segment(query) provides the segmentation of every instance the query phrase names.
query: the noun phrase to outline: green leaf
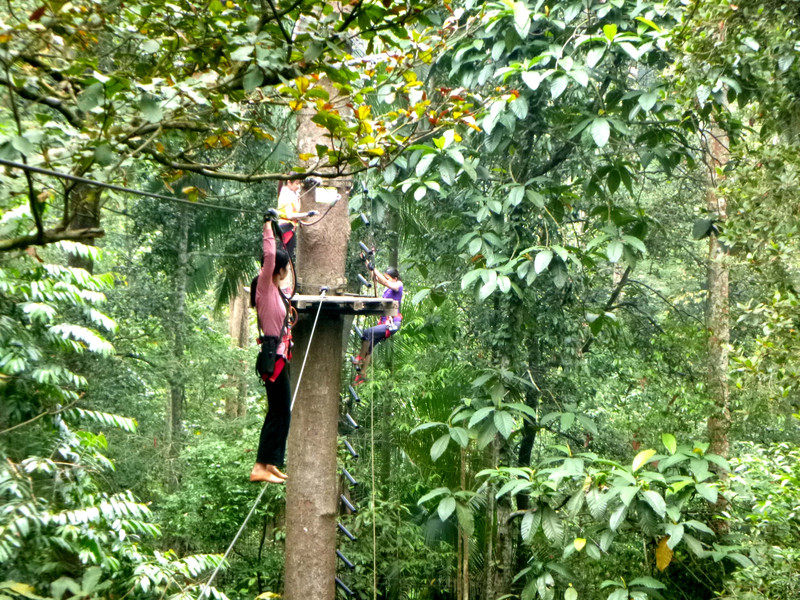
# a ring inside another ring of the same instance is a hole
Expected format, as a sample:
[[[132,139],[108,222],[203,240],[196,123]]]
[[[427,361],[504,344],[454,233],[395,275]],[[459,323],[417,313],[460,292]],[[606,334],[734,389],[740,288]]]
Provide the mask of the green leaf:
[[[565,591],[564,596],[564,600],[577,600],[578,598],[578,594],[577,590],[573,587],[570,587]]]
[[[717,488],[709,484],[699,483],[695,486],[698,493],[709,502],[713,504],[717,502],[718,497],[718,493]]]
[[[441,521],[446,521],[453,513],[456,509],[456,500],[451,495],[442,499],[439,503],[437,509],[438,515]]]
[[[139,105],[141,111],[148,122],[153,123],[161,121],[163,115],[161,103],[158,99],[148,95],[143,95],[140,100]]]
[[[518,34],[523,40],[527,37],[531,24],[530,11],[526,3],[523,1],[515,1],[513,5],[514,21],[514,25]]]
[[[561,96],[566,89],[568,84],[568,77],[563,75],[555,77],[551,82],[550,89],[552,99],[556,99]]]
[[[538,530],[541,519],[541,514],[537,511],[528,511],[523,517],[521,523],[521,531],[522,539],[526,542],[530,542],[530,541]]]
[[[632,580],[628,583],[628,587],[637,586],[641,586],[646,587],[652,589],[666,589],[666,585],[655,579],[651,577],[647,576],[642,576]]]
[[[597,118],[592,121],[589,130],[593,139],[598,148],[603,148],[608,142],[610,135],[610,126],[608,120],[604,118]]]
[[[675,436],[671,434],[667,433],[662,433],[661,438],[662,442],[671,455],[674,455],[677,449],[677,442]]]
[[[644,243],[639,238],[629,235],[622,235],[621,238],[626,244],[634,248],[643,254],[647,254],[647,249]]]
[[[527,117],[528,113],[528,104],[527,100],[524,96],[520,96],[509,103],[509,106],[514,114],[516,115],[519,120],[523,120]]]
[[[243,88],[246,93],[250,93],[262,85],[264,78],[263,72],[261,70],[257,65],[253,64],[248,69],[243,78]]]
[[[532,71],[521,72],[521,77],[523,81],[530,89],[534,91],[538,89],[543,79],[539,72]]]
[[[658,91],[650,91],[639,96],[638,101],[639,106],[645,111],[650,111],[656,103],[658,99]]]
[[[628,507],[623,504],[611,515],[609,522],[610,528],[612,531],[616,532],[620,525],[625,519],[627,514]]]
[[[623,253],[624,245],[621,240],[612,240],[608,245],[606,252],[608,258],[610,262],[615,263],[619,261]]]
[[[442,436],[434,442],[431,448],[430,453],[431,459],[435,462],[440,458],[447,448],[451,439],[449,433]]]
[[[586,60],[586,64],[589,68],[593,68],[598,63],[605,53],[606,49],[604,46],[595,46],[587,52]]]
[[[460,503],[456,503],[456,511],[458,523],[459,526],[466,536],[472,536],[474,529],[474,517],[470,509]]]
[[[429,500],[444,494],[450,494],[450,489],[446,487],[441,487],[435,489],[424,495],[419,499],[417,504],[421,505]]]
[[[241,46],[231,53],[231,60],[236,61],[243,62],[247,62],[251,57],[255,48],[251,45],[245,45]]]
[[[612,23],[607,25],[603,26],[603,33],[607,40],[613,40],[617,33],[617,25]]]
[[[650,461],[651,458],[656,455],[656,450],[652,449],[648,449],[642,451],[637,454],[632,463],[632,472],[636,472],[640,468]]]
[[[669,535],[669,539],[667,541],[667,545],[670,549],[674,549],[682,539],[684,534],[684,526],[681,524],[667,524],[665,527],[665,532]]]
[[[141,47],[142,51],[146,54],[152,54],[156,53],[160,49],[161,45],[159,41],[154,39],[148,39],[143,43]]]
[[[546,270],[552,260],[553,256],[553,252],[549,250],[543,250],[536,254],[534,261],[534,271],[538,274]]]
[[[509,412],[497,410],[493,416],[494,424],[498,431],[505,439],[509,438],[513,430],[513,418]]]
[[[411,301],[412,305],[416,306],[428,297],[430,296],[431,292],[431,288],[424,288],[419,291],[412,297]]]
[[[547,538],[555,545],[561,545],[564,533],[564,527],[561,520],[555,512],[549,505],[545,505],[542,512],[542,528]]]
[[[428,170],[434,160],[436,155],[432,153],[425,155],[421,157],[416,166],[415,172],[418,177],[422,177]]]
[[[474,425],[478,423],[484,419],[495,410],[494,407],[484,407],[476,411],[470,419],[468,426],[470,428],[474,427]]]
[[[14,136],[11,140],[12,147],[18,151],[22,155],[26,157],[30,156],[35,153],[35,148],[27,138],[23,136]]]
[[[94,156],[97,163],[102,166],[109,166],[113,161],[113,155],[111,146],[108,144],[101,144],[95,148]]]
[[[657,491],[651,490],[642,491],[642,496],[645,500],[662,519],[666,513],[666,503],[664,499]]]
[[[637,486],[625,486],[620,493],[620,498],[625,506],[629,506],[632,500],[638,492],[640,488]]]
[[[454,427],[449,430],[449,434],[452,439],[462,447],[467,447],[469,442],[469,435],[467,430],[461,427]]]
[[[89,86],[77,96],[77,106],[81,111],[88,112],[101,104],[105,95],[105,88],[103,83],[98,82]]]

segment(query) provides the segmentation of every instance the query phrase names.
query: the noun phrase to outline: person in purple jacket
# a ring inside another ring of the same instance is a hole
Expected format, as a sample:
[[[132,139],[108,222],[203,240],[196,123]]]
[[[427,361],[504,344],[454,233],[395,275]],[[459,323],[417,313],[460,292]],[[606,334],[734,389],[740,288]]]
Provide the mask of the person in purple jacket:
[[[359,355],[354,362],[361,367],[362,371],[356,378],[356,385],[365,381],[366,371],[371,359],[371,355],[376,344],[388,338],[399,330],[402,320],[402,315],[399,311],[396,316],[390,317],[384,316],[380,318],[378,325],[364,330],[362,336],[362,344]],[[379,283],[387,288],[381,296],[397,301],[400,307],[403,294],[403,285],[398,271],[395,267],[391,267],[382,273],[372,268],[372,277],[375,284]]]

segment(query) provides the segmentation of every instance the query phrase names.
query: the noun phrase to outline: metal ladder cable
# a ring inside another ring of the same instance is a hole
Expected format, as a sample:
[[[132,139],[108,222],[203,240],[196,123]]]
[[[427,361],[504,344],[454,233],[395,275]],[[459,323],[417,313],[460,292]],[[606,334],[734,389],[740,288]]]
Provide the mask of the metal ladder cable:
[[[373,561],[373,600],[377,600],[377,548],[376,521],[376,496],[375,489],[376,485],[375,470],[375,445],[374,428],[375,424],[374,413],[374,386],[370,385],[370,391],[371,397],[370,401],[371,419],[370,429],[371,443],[371,483],[372,487],[371,494],[371,500],[373,548],[372,547]]]
[[[250,511],[224,554],[222,559],[213,572],[211,576],[204,586],[198,600],[203,600],[210,589],[210,587],[227,558],[244,530],[249,520],[253,514],[267,488],[267,484],[265,483]]]
[[[312,328],[311,332],[298,379],[295,386],[295,390],[293,396],[290,407],[290,415],[293,409],[303,376],[311,345],[322,306],[328,290],[324,288],[321,293],[321,298],[315,319]]]

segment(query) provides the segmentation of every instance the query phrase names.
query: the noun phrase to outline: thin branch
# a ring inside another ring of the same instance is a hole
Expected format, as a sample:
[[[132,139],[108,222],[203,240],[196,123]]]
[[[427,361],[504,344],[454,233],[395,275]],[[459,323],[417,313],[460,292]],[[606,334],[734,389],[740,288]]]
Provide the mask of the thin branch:
[[[619,281],[605,305],[603,311],[608,313],[616,303],[618,298],[627,282],[633,267],[628,266]],[[581,353],[584,353],[588,351],[595,339],[592,335],[584,344],[581,349]]]
[[[48,415],[54,415],[59,414],[69,409],[76,404],[79,400],[76,400],[64,407],[54,410],[48,411],[41,413],[34,417],[28,420],[13,426],[2,431],[0,431],[0,435],[3,435],[11,431],[24,426],[32,423]]]

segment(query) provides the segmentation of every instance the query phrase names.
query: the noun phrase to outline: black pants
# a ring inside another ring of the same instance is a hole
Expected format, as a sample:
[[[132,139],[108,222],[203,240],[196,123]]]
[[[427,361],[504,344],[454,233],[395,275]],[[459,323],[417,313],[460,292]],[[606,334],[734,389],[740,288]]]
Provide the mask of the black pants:
[[[370,343],[366,354],[371,354],[376,344],[385,340],[399,330],[399,324],[390,329],[389,324],[382,324],[369,328],[363,331],[362,340]]]
[[[257,456],[257,462],[263,464],[270,464],[282,468],[285,457],[285,450],[290,424],[290,415],[291,395],[289,369],[290,365],[286,364],[274,382],[267,381],[265,384],[268,402],[268,411],[261,432]]]

